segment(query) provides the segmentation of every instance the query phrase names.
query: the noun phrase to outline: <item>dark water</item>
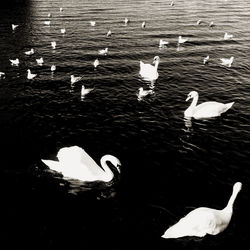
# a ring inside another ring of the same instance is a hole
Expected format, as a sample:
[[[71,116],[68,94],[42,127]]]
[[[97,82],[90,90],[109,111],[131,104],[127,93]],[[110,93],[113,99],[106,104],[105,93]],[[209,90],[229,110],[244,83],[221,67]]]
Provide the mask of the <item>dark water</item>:
[[[5,78],[0,78],[0,121],[1,173],[2,241],[20,246],[64,247],[97,249],[101,247],[112,249],[127,249],[133,247],[159,249],[222,249],[249,245],[249,189],[250,103],[249,60],[250,50],[249,17],[250,1],[214,1],[176,1],[172,8],[169,1],[160,0],[148,1],[96,1],[69,0],[65,1],[28,0],[24,1],[8,1],[0,10],[0,71],[5,72]],[[48,170],[41,162],[41,158],[54,159],[61,146],[80,145],[98,162],[103,154],[112,154],[119,158],[122,164],[121,175],[108,185],[100,183],[89,185],[65,180]],[[189,238],[166,240],[160,237],[167,228],[192,209],[201,205],[221,209],[226,205],[236,181],[243,182],[243,188],[236,200],[232,220],[226,231],[217,236],[207,236],[203,239]],[[200,96],[199,102],[213,100],[225,103],[235,101],[234,107],[217,119],[184,121],[183,113],[190,103],[185,103],[186,95],[192,90],[198,91]],[[149,88],[149,84],[138,77],[140,59],[150,64],[155,55],[160,56],[159,78],[155,84],[154,95],[139,101],[136,96],[139,87]],[[80,96],[81,84],[95,89],[82,102]],[[70,74],[83,75],[83,81],[76,84],[74,88],[70,87]],[[220,65],[219,58],[235,57],[232,67],[228,68]],[[177,48],[178,35],[189,38],[189,42]],[[166,48],[158,49],[159,39],[167,40],[171,43]],[[38,76],[33,80],[28,80],[25,73],[28,68]],[[98,56],[98,49],[109,48],[108,56]],[[227,41],[222,40],[225,32],[234,34],[234,39]],[[17,58],[21,61],[19,67],[11,66],[9,60]],[[94,71],[92,63],[98,57],[101,65]],[[23,54],[32,47],[36,53],[30,57]],[[44,66],[37,65],[35,59],[43,56]],[[202,62],[206,55],[210,56],[209,64],[204,66]],[[57,50],[52,50],[50,43],[54,39],[57,43]],[[50,67],[54,63],[57,67],[56,73],[51,74]],[[11,28],[12,23],[21,25],[13,32]],[[123,21],[126,16],[131,21],[126,27]],[[216,24],[212,29],[207,28],[211,20]],[[96,27],[89,26],[91,19],[96,21]],[[146,20],[146,29],[141,29],[141,22]],[[107,39],[106,34],[110,28],[113,35]],[[62,27],[67,28],[64,35],[59,32]],[[198,19],[204,21],[200,26],[195,25]],[[43,23],[47,20],[52,20],[49,27]],[[59,12],[59,7],[63,7],[63,12]]]

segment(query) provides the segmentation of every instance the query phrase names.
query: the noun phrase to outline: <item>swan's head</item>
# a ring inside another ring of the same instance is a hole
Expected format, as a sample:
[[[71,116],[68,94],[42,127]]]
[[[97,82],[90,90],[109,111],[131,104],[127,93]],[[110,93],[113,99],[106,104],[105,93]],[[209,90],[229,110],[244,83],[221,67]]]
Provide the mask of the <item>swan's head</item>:
[[[231,56],[230,60],[233,61],[234,60],[234,56]]]
[[[235,192],[239,192],[242,188],[242,183],[240,182],[236,182],[233,187],[233,191]]]
[[[155,56],[153,60],[154,65],[157,61],[159,64],[160,60],[160,57],[159,56]]]
[[[188,95],[186,101],[187,101],[192,98],[194,98],[198,96],[198,92],[194,91],[191,91]]]
[[[29,74],[31,72],[29,68],[27,71]]]
[[[101,158],[101,162],[103,161],[107,161],[111,162],[112,165],[115,166],[119,173],[120,173],[120,169],[121,163],[119,159],[114,156],[110,155],[105,155]]]

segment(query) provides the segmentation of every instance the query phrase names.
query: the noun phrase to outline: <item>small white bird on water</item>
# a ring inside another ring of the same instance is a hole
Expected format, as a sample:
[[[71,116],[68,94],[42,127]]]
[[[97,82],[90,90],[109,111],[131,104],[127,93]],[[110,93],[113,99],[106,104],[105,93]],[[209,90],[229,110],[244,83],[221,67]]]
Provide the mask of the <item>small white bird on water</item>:
[[[18,66],[20,62],[18,58],[14,59],[9,59],[11,63],[11,65],[16,66]]]
[[[61,28],[61,30],[60,30],[62,34],[65,34],[66,33],[66,29],[65,28]]]
[[[36,74],[32,74],[29,68],[27,71],[28,72],[27,75],[27,79],[32,79],[36,77],[38,75]]]
[[[91,92],[94,88],[85,88],[84,84],[83,86],[82,84],[81,93],[81,99],[84,99],[87,94]]]
[[[51,71],[54,72],[56,69],[56,65],[52,65],[51,67]]]
[[[56,49],[56,41],[52,41],[51,44],[52,48],[55,49]]]
[[[199,25],[201,24],[201,20],[197,20],[196,24]]]
[[[215,26],[214,22],[212,20],[209,24],[209,27],[212,28]]]
[[[63,8],[61,6],[59,10],[61,13],[63,10]]]
[[[188,39],[186,38],[182,38],[182,36],[179,36],[178,39],[178,44],[182,44],[188,41]]]
[[[44,24],[50,26],[51,22],[52,21],[44,21]]]
[[[111,30],[109,30],[106,35],[108,37],[110,37],[112,34]]]
[[[144,29],[146,26],[146,22],[144,20],[141,25],[142,28]]]
[[[90,21],[90,25],[93,26],[97,25],[96,24],[96,21]]]
[[[124,24],[127,25],[129,23],[129,19],[126,17],[124,20]]]
[[[207,64],[210,57],[208,56],[210,55],[206,56],[203,60],[203,64]]]
[[[224,35],[224,40],[229,40],[233,38],[233,35],[229,34],[226,32]]]
[[[81,81],[83,77],[82,76],[80,77],[76,77],[73,75],[71,75],[71,85],[73,85],[75,83],[80,81],[80,79]]]
[[[148,90],[144,90],[142,86],[141,88],[140,86],[139,91],[137,95],[138,96],[138,100],[140,100],[144,97],[148,95],[150,95],[154,93],[154,91],[152,89]]]
[[[165,41],[162,39],[160,39],[159,43],[159,47],[162,48],[169,44],[169,42]]]
[[[228,226],[230,222],[233,212],[233,206],[236,198],[238,194],[242,187],[242,182],[236,182],[233,187],[233,191],[231,196],[225,208],[221,210],[204,207],[200,207],[193,210],[175,224],[165,231],[165,233],[161,236],[164,238],[178,238],[188,236],[192,236],[203,237],[207,234],[216,235],[224,231]]]
[[[23,52],[27,55],[31,55],[34,54],[34,49],[32,47],[30,51]]]
[[[153,81],[157,79],[159,75],[158,72],[158,66],[160,61],[160,57],[159,56],[155,56],[153,62],[154,66],[150,64],[146,64],[141,61],[140,62],[140,68],[139,75],[144,79],[149,81]]]
[[[197,91],[191,91],[188,95],[186,101],[190,100],[188,99],[193,99],[193,100],[190,106],[185,110],[184,115],[187,119],[192,117],[196,119],[203,119],[215,117],[219,116],[223,113],[230,109],[233,106],[234,102],[229,103],[225,104],[213,101],[204,102],[198,105],[197,104],[199,96]]]
[[[19,25],[12,24],[12,30],[14,31]]]
[[[95,59],[95,60],[93,64],[96,69],[99,64],[100,64],[98,59]]]
[[[108,51],[108,48],[104,48],[106,49],[99,50],[98,53],[101,55],[107,55]]]
[[[51,17],[52,16],[51,13],[47,13],[49,14],[46,16]]]
[[[43,57],[42,57],[38,59],[36,59],[37,64],[42,65],[44,62]]]
[[[84,182],[86,181],[90,182],[97,181],[109,182],[114,178],[114,174],[110,168],[108,167],[107,162],[110,162],[116,169],[119,174],[120,172],[120,168],[121,164],[119,159],[111,155],[105,155],[100,159],[101,164],[100,168],[93,159],[81,148],[77,146],[72,146],[70,147],[65,147],[60,149],[57,154],[58,161],[50,160],[42,160],[43,163],[47,165],[51,169],[61,173],[64,177],[76,179]]]
[[[220,58],[221,64],[222,65],[229,67],[231,67],[232,64],[234,59],[234,56],[231,56],[229,59],[225,58]]]

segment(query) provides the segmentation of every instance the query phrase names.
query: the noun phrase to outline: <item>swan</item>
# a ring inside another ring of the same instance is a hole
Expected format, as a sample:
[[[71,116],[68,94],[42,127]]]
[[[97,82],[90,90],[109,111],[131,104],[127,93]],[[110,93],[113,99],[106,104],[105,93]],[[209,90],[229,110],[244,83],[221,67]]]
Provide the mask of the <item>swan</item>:
[[[32,79],[36,77],[38,75],[36,74],[32,74],[29,68],[27,71],[28,72],[27,77],[27,79]]]
[[[97,59],[96,58],[93,64],[96,69],[99,64],[99,60]]]
[[[164,47],[164,46],[169,44],[169,42],[165,41],[162,39],[161,38],[159,42],[159,46],[160,48]]]
[[[55,49],[56,49],[56,41],[52,41],[51,44],[52,48]]]
[[[233,38],[233,35],[229,34],[226,32],[224,35],[224,40],[228,40]]]
[[[51,71],[54,72],[56,69],[56,65],[52,65],[51,67]]]
[[[14,59],[9,59],[11,63],[11,65],[13,65],[18,66],[20,62],[18,58]]]
[[[187,101],[192,98],[194,99],[188,109],[185,110],[184,115],[186,117],[193,117],[196,119],[208,118],[220,116],[223,113],[230,109],[234,103],[234,102],[229,103],[225,104],[213,101],[205,102],[201,104],[197,105],[198,99],[198,92],[194,91],[191,91],[188,95],[187,99],[185,100]]]
[[[231,67],[232,63],[233,63],[234,57],[232,56],[228,59],[224,58],[220,58],[221,64],[222,65],[226,66]]]
[[[61,13],[63,10],[63,8],[61,6],[59,10]]]
[[[199,20],[201,19],[197,20],[196,24],[199,25],[201,24],[201,20]]]
[[[141,25],[142,28],[145,28],[146,26],[146,22],[144,20]]]
[[[81,93],[81,99],[84,99],[85,95],[86,95],[91,92],[94,88],[85,88],[84,84],[83,86],[82,84]]]
[[[12,30],[14,31],[19,25],[12,24]]]
[[[203,64],[207,64],[210,57],[208,56],[210,55],[206,56],[203,60]]]
[[[66,29],[65,28],[61,28],[61,32],[62,34],[66,33]]]
[[[44,24],[50,26],[51,22],[52,21],[44,21]]]
[[[97,25],[96,24],[96,21],[90,21],[90,25],[93,26]]]
[[[32,47],[30,51],[23,52],[27,55],[31,55],[34,54],[34,49]]]
[[[159,75],[157,69],[158,71],[158,66],[160,61],[160,57],[159,56],[155,56],[153,62],[155,64],[154,66],[150,64],[146,64],[141,61],[140,62],[140,68],[139,75],[146,80],[151,80],[149,81],[155,80],[157,79]]]
[[[181,37],[183,36],[179,36],[178,39],[178,44],[182,44],[186,42],[187,41],[189,40]]]
[[[49,14],[46,16],[51,17],[52,16],[51,13],[47,13]]]
[[[129,21],[128,17],[127,19],[126,17],[124,20],[125,25],[127,25]]]
[[[37,64],[42,65],[44,62],[43,57],[42,57],[38,59],[36,59]]]
[[[110,37],[112,33],[111,30],[109,30],[106,35],[108,37]]]
[[[149,89],[151,90],[144,90],[141,86],[139,89],[139,92],[137,96],[138,96],[138,99],[142,99],[144,97],[150,94],[153,94],[154,93],[153,90]]]
[[[102,49],[97,52],[101,55],[107,55],[108,51],[108,48],[104,48],[106,49]]]
[[[170,6],[174,6],[174,1],[171,1]]]
[[[205,207],[200,207],[193,210],[175,224],[165,231],[165,233],[161,236],[164,238],[178,238],[187,236],[191,236],[204,237],[206,234],[215,235],[219,234],[227,228],[231,219],[233,211],[233,205],[236,198],[238,194],[242,187],[242,183],[236,182],[233,187],[233,191],[231,196],[225,208],[221,210],[214,209]]]
[[[0,72],[0,78],[5,77],[5,73],[4,72]]]
[[[51,169],[58,172],[61,172],[64,177],[66,177],[80,180],[85,182],[96,181],[100,181],[109,182],[113,179],[114,175],[110,168],[107,165],[107,161],[111,162],[113,166],[115,166],[118,172],[120,173],[120,168],[121,164],[119,159],[111,155],[105,155],[100,159],[101,167],[99,167],[95,161],[85,152],[85,150],[78,146],[72,146],[70,147],[65,147],[60,149],[57,154],[58,161],[48,160],[43,160],[41,161]]]
[[[214,22],[212,20],[209,24],[210,29],[211,28],[215,26]]]
[[[81,77],[76,77],[73,75],[71,75],[71,85],[72,85],[77,82],[81,80],[82,80],[83,77],[79,76]]]

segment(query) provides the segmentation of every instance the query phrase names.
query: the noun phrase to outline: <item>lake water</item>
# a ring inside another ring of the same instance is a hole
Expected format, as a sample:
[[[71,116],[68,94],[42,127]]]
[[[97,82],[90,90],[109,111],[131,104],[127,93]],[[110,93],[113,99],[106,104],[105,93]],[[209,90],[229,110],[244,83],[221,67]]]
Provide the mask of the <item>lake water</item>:
[[[99,249],[100,247],[119,250],[135,247],[157,249],[224,249],[249,245],[249,218],[250,201],[249,190],[250,102],[249,59],[250,51],[249,16],[250,2],[225,0],[191,1],[176,0],[174,6],[170,6],[171,1],[161,0],[143,1],[53,0],[41,0],[7,1],[0,10],[0,71],[6,74],[0,80],[0,112],[1,182],[2,232],[1,241],[20,246],[60,247]],[[55,159],[59,148],[78,144],[98,163],[103,154],[111,154],[119,158],[122,164],[120,175],[109,185],[99,183],[88,185],[78,182],[64,180],[60,175],[48,170],[40,159]],[[233,183],[241,180],[243,187],[236,200],[232,219],[226,231],[217,236],[210,236],[200,239],[194,237],[170,240],[160,238],[164,231],[193,208],[204,206],[220,209],[225,207],[232,192]],[[191,104],[185,101],[187,94],[193,90],[199,91],[199,103],[211,100],[225,103],[235,101],[233,107],[219,118],[185,121],[183,112]],[[138,102],[137,95],[139,87],[149,89],[153,86],[139,77],[139,60],[151,64],[155,55],[160,56],[159,77],[154,84],[154,94]],[[82,84],[94,90],[81,101],[80,93]],[[220,65],[220,58],[226,58],[235,57],[231,68]],[[83,76],[83,80],[71,88],[70,79],[71,75]],[[188,38],[188,42],[177,47],[178,35]],[[32,80],[27,79],[27,68],[38,75]],[[164,48],[158,48],[160,38],[168,41],[169,45]],[[11,66],[9,59],[19,58],[20,66]],[[98,55],[98,51],[108,47],[109,55]],[[231,40],[223,40],[225,31],[234,36]],[[35,59],[44,57],[44,65],[38,66]],[[32,48],[36,51],[31,57],[23,54]],[[94,70],[93,63],[97,57],[100,61],[98,68]],[[210,59],[207,65],[203,65],[203,58],[209,55]],[[55,51],[51,47],[51,41],[58,42]],[[53,63],[57,70],[52,74],[50,68]],[[96,27],[89,26],[92,20],[96,20]],[[11,24],[19,25],[14,32],[11,28]],[[207,26],[212,20],[216,26],[211,28]],[[142,21],[146,21],[146,29],[141,28]],[[60,28],[66,28],[66,33],[61,35]],[[112,31],[111,37],[105,36],[108,30]],[[50,27],[43,23],[51,19]],[[131,21],[125,26],[124,17]],[[202,24],[195,24],[200,19]]]

